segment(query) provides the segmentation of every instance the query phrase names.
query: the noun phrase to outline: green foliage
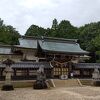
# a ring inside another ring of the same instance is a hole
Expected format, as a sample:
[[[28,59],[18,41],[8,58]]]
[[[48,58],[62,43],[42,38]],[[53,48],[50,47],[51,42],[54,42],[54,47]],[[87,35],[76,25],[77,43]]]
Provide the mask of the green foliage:
[[[97,57],[96,62],[100,63],[100,51],[96,51],[96,53]],[[99,48],[99,50],[100,50],[100,49]]]
[[[3,19],[2,21],[0,17],[0,28],[3,24]]]
[[[77,29],[76,27],[72,26],[70,22],[66,20],[62,20],[58,25],[57,20],[53,20],[53,25],[51,25],[56,27],[51,29],[51,33],[48,34],[52,37],[66,38],[70,39],[68,38],[72,39],[71,38],[75,39],[78,38]],[[55,21],[56,25],[54,23]]]
[[[94,51],[97,49],[95,47],[96,43],[95,45],[96,37],[99,37],[100,31],[100,22],[96,23],[91,23],[79,28],[79,32],[80,34],[79,38],[82,49],[83,48],[86,50],[90,51]],[[95,39],[95,40],[94,41],[94,39]]]
[[[100,22],[96,22],[98,23],[91,23],[79,28],[79,30],[78,30],[80,34],[79,38],[81,47],[82,48],[85,50],[87,50],[91,52],[95,52],[100,51]],[[97,62],[100,62],[100,57],[97,56],[100,56],[98,53],[96,53],[97,57]]]
[[[3,20],[0,19],[0,43],[12,45],[14,44],[18,44],[18,38],[20,37],[19,33],[14,29],[16,28],[13,28],[13,27],[9,25],[7,26],[3,24]]]
[[[62,20],[59,24],[58,29],[58,33],[59,37],[67,38],[70,39],[74,39],[78,38],[77,29],[76,27],[72,26],[70,22],[66,20]]]
[[[77,28],[73,26],[72,26],[70,22],[66,20],[62,20],[58,25],[58,23],[57,19],[54,19],[52,23],[52,28],[49,28],[45,29],[35,25],[31,25],[28,30],[27,30],[25,35],[28,36],[46,36],[55,37],[70,38],[74,39],[78,38],[79,35],[77,31],[79,29]]]
[[[55,30],[58,28],[58,23],[57,19],[54,19],[52,25],[52,29]]]
[[[96,50],[100,50],[100,34],[98,35],[93,39],[92,38],[92,43],[94,46]]]
[[[47,31],[43,28],[35,25],[31,25],[27,31],[25,35],[28,36],[43,36],[46,32]]]

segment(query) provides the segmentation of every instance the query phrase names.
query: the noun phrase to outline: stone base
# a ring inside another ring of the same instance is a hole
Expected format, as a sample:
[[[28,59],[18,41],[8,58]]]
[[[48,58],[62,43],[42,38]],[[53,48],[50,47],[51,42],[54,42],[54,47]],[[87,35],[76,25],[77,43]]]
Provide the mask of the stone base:
[[[94,80],[93,83],[94,86],[100,86],[100,80]]]
[[[36,89],[47,89],[48,88],[46,82],[44,81],[38,81],[40,80],[36,81],[33,85],[33,88]]]
[[[13,85],[3,85],[1,89],[1,90],[5,91],[9,91],[14,90],[14,89]]]

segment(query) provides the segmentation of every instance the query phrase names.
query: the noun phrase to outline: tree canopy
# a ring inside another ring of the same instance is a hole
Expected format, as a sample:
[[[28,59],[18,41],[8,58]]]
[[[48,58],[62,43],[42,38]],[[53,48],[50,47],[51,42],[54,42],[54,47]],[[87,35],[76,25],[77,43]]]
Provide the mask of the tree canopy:
[[[45,29],[36,25],[31,25],[28,30],[27,30],[25,35],[30,36],[41,36],[45,34]]]
[[[44,35],[52,37],[56,37],[69,38],[78,38],[77,29],[77,28],[72,25],[71,24],[69,21],[65,20],[62,20],[59,24],[57,20],[58,19],[54,19],[52,23],[52,27],[50,28],[45,29],[41,27],[35,25],[31,25],[28,30],[27,30],[25,35],[28,36],[44,36]]]
[[[0,43],[12,45],[14,44],[18,44],[18,38],[20,37],[20,33],[19,35],[18,30],[17,32],[15,28],[12,28],[14,27],[10,25],[6,25],[2,22],[4,21],[0,19]]]
[[[91,23],[79,28],[79,32],[80,34],[79,39],[81,43],[82,48],[83,48],[90,51],[95,51],[96,50],[94,42],[98,39],[95,37],[99,37],[100,35],[100,22],[96,22],[98,23]]]

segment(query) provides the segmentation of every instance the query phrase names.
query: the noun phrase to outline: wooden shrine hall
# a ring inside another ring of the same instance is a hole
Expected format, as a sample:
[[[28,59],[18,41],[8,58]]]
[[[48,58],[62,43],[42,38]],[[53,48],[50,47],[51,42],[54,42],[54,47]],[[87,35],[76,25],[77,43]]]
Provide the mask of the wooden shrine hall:
[[[81,58],[87,59],[88,52],[81,49],[78,43],[77,44],[77,39],[65,39],[61,38],[43,37],[31,37],[21,36],[23,37],[19,38],[19,45],[0,45],[0,77],[4,77],[5,76],[4,69],[6,66],[1,63],[8,58],[14,61],[16,63],[12,65],[13,71],[12,78],[15,79],[32,79],[36,77],[36,73],[37,69],[43,65],[45,70],[46,76],[49,78],[60,78],[61,75],[67,75],[69,78],[72,71],[73,73],[76,66],[76,65],[73,68],[73,64],[78,64],[78,63],[83,62],[85,61]],[[77,75],[78,72],[75,70]],[[81,70],[81,67],[80,68]]]

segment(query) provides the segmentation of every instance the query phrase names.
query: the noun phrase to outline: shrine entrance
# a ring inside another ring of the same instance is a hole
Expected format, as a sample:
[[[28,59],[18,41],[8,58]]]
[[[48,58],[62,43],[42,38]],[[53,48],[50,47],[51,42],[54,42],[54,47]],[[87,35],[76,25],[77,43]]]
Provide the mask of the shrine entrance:
[[[68,77],[69,71],[68,62],[62,63],[56,61],[52,61],[53,69],[53,74],[54,78],[59,78],[63,75]]]

